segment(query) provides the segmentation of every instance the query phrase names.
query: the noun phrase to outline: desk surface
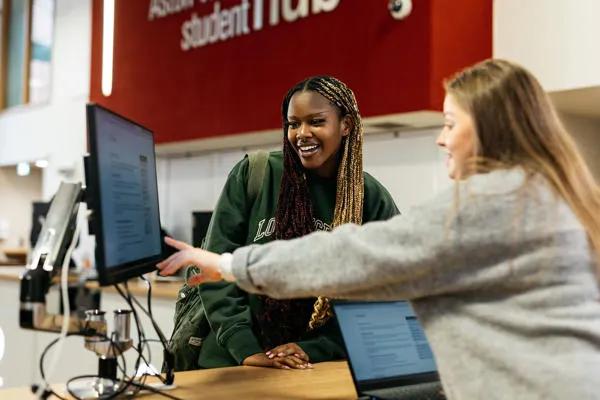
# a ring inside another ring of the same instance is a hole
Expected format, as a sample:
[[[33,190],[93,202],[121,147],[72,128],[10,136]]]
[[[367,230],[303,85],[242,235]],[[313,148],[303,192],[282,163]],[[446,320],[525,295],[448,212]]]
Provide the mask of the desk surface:
[[[153,281],[152,288],[153,297],[176,301],[179,290],[183,284],[183,281]],[[18,266],[4,267],[0,266],[0,280],[16,281],[20,281],[20,276],[24,271],[25,266]],[[137,295],[146,296],[147,286],[139,279],[132,279],[129,283],[129,288],[133,295]],[[112,286],[102,287],[103,292],[117,292]],[[90,288],[99,288],[97,282],[89,282],[85,285]]]
[[[281,400],[292,399],[322,399],[351,400],[357,397],[349,370],[346,362],[328,362],[314,365],[314,370],[282,370],[267,368],[250,367],[246,366],[176,373],[175,383],[177,388],[167,392],[182,399],[200,399],[204,398],[213,400],[224,399],[277,399]],[[4,400],[15,400],[32,399],[34,395],[26,388],[0,389],[0,397]],[[136,397],[144,400],[165,399],[165,397],[145,392]],[[60,394],[66,396],[64,388],[56,384],[55,389]]]

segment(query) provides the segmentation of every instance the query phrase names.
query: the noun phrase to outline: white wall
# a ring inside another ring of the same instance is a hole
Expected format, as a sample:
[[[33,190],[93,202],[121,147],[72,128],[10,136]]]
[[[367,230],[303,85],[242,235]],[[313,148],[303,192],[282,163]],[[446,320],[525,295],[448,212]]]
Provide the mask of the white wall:
[[[600,0],[494,0],[493,29],[493,57],[507,58],[523,64],[537,76],[546,90],[555,91],[600,85],[600,54],[598,43],[600,36]]]
[[[446,155],[435,146],[436,130],[403,133],[397,137],[392,134],[366,135],[364,149],[364,169],[375,177],[389,190],[401,212],[406,213],[410,207],[423,202],[451,184],[446,172],[445,163]],[[215,205],[228,173],[235,163],[241,159],[246,151],[241,149],[236,149],[183,158],[159,159],[158,164],[160,202],[162,223],[173,236],[185,241],[191,241],[192,223],[192,211],[211,211]],[[573,136],[591,170],[600,182],[600,119],[595,119],[563,114],[561,117],[567,129]],[[279,149],[278,145],[269,149]]]
[[[0,188],[2,188],[2,194],[0,197],[0,225],[4,222],[8,223],[8,235],[4,240],[0,236],[0,249],[15,248],[29,248],[29,241],[32,219],[32,202],[41,200],[42,196],[42,174],[39,168],[32,167],[31,172],[28,176],[18,176],[15,167],[0,167]]]
[[[401,212],[406,212],[408,208],[429,198],[450,183],[445,171],[445,156],[435,147],[435,138],[438,132],[431,130],[403,133],[397,137],[392,134],[380,134],[366,135],[364,149],[364,169],[383,183],[391,193]],[[246,151],[241,149],[237,149],[184,158],[160,159],[158,163],[159,189],[162,223],[172,235],[182,240],[191,241],[193,211],[209,211],[214,208],[227,176],[234,164],[242,158]],[[276,145],[268,149],[278,149],[281,147]]]
[[[452,183],[447,176],[445,165],[446,157],[445,153],[438,148],[434,142],[440,130],[428,130],[426,131],[406,132],[397,137],[392,134],[371,136],[366,135],[364,150],[364,169],[379,180],[386,187],[393,197],[400,211],[404,213],[411,207],[427,200]]]
[[[89,99],[91,39],[91,0],[57,0],[54,44],[52,56],[52,93],[50,103],[45,105],[25,106],[7,110],[0,114],[0,166],[11,165],[21,161],[33,161],[39,159],[47,159],[50,164],[43,175],[43,196],[46,201],[52,196],[65,175],[61,170],[76,168],[74,179],[82,179],[82,156],[86,149],[85,103]]]

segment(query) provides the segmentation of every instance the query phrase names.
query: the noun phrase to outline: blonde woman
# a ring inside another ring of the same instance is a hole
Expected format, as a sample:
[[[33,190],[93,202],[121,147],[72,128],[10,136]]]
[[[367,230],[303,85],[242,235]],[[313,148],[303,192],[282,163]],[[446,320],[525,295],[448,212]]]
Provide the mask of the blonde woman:
[[[436,143],[448,152],[447,166],[450,177],[456,180],[456,187],[400,217],[359,226],[346,224],[329,233],[321,232],[290,241],[238,249],[233,255],[208,253],[168,239],[182,251],[158,266],[168,274],[191,262],[204,270],[195,282],[226,279],[251,292],[265,293],[274,297],[301,297],[315,295],[354,299],[410,299],[427,335],[436,358],[446,396],[450,399],[593,399],[600,394],[600,311],[597,258],[600,245],[600,196],[598,187],[538,81],[524,68],[503,60],[487,60],[461,72],[447,83],[444,107],[445,125]]]

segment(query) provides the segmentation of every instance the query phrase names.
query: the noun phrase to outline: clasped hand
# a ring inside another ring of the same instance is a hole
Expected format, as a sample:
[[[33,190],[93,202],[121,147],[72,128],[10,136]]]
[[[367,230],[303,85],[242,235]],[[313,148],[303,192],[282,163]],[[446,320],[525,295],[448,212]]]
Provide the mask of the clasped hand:
[[[288,343],[274,348],[264,353],[259,353],[249,356],[243,361],[243,365],[250,366],[269,367],[283,369],[309,369],[313,368],[309,361],[309,357],[297,343]]]
[[[193,265],[199,268],[201,273],[193,276],[187,281],[188,285],[195,285],[206,282],[212,282],[221,281],[222,277],[218,267],[220,255],[194,247],[184,242],[176,240],[166,236],[165,243],[179,250],[179,251],[156,265],[160,272],[163,276],[171,275],[175,273],[183,267]]]

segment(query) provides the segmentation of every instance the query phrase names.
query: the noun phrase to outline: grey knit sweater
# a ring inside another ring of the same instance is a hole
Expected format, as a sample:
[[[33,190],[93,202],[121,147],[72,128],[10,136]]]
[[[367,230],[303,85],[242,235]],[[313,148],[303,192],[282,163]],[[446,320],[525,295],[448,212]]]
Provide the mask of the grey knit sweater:
[[[245,290],[283,298],[323,295],[337,298],[375,300],[407,299],[411,301],[433,349],[445,391],[449,399],[600,399],[600,314],[599,289],[593,270],[595,262],[584,229],[569,207],[556,197],[540,179],[528,180],[520,169],[477,175],[438,196],[430,202],[385,222],[373,222],[363,226],[345,225],[330,233],[319,232],[297,239],[241,248],[234,253],[232,268],[239,285]]]

